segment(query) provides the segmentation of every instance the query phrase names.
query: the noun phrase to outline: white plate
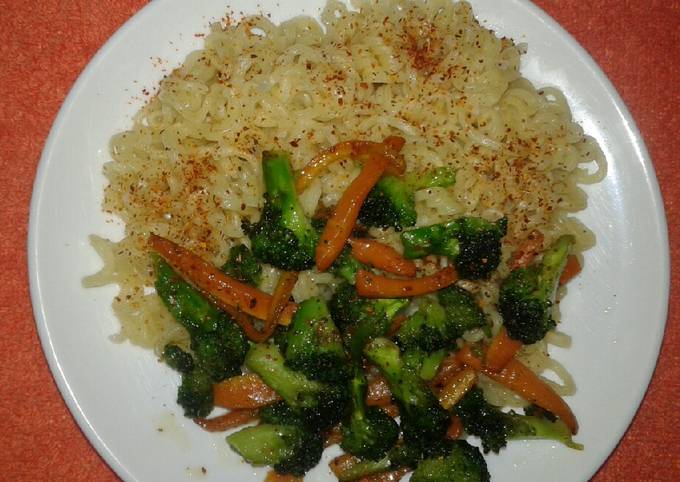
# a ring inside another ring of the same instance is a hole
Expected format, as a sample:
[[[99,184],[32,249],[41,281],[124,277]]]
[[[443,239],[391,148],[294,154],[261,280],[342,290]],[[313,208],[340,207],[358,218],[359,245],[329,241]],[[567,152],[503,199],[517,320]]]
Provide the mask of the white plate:
[[[188,52],[201,47],[202,39],[195,36],[228,10],[223,0],[152,2],[123,26],[103,47],[77,81],[57,117],[45,147],[35,183],[31,209],[28,255],[35,317],[46,357],[66,403],[94,447],[124,480],[263,480],[264,469],[253,469],[228,450],[221,434],[207,434],[182,417],[175,403],[177,376],[157,361],[152,353],[130,346],[111,343],[108,338],[119,327],[109,307],[114,288],[84,290],[80,278],[97,270],[101,263],[87,242],[88,234],[120,235],[120,227],[107,223],[99,208],[105,182],[100,169],[109,156],[107,146],[111,135],[127,127],[142,101],[130,99],[145,87],[152,90],[166,69],[177,66]],[[603,183],[587,187],[589,208],[578,215],[597,235],[598,245],[586,253],[586,266],[562,306],[565,331],[573,336],[573,348],[554,353],[573,373],[580,391],[568,399],[582,426],[576,439],[587,447],[582,453],[544,442],[513,443],[499,456],[487,457],[494,480],[538,481],[554,478],[577,481],[589,479],[613,449],[630,422],[648,385],[658,354],[666,319],[669,279],[668,243],[664,213],[652,163],[633,120],[614,88],[586,52],[555,22],[526,0],[474,0],[474,11],[487,27],[529,45],[529,53],[523,58],[522,73],[538,86],[557,86],[566,94],[576,120],[600,143],[609,162],[609,174]],[[298,13],[317,14],[322,0],[304,0],[284,8],[287,2],[259,1],[276,22]],[[307,480],[333,480],[324,461]],[[252,12],[251,1],[231,1],[232,10]],[[161,67],[150,58],[168,60]]]

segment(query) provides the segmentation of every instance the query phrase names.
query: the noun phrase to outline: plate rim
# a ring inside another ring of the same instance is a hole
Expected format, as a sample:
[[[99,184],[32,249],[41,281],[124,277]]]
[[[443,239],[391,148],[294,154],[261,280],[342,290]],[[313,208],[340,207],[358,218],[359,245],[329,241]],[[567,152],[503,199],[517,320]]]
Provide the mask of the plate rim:
[[[160,7],[164,2],[157,1],[146,4],[120,26],[97,51],[80,73],[70,89],[54,119],[42,151],[36,171],[30,202],[27,243],[27,257],[29,284],[33,314],[43,353],[62,398],[79,428],[99,455],[118,476],[125,480],[139,480],[116,456],[88,419],[69,383],[56,353],[43,304],[40,277],[36,264],[39,256],[37,231],[40,223],[39,209],[48,168],[53,159],[52,152],[69,112],[83,87],[96,70],[103,58],[134,25]],[[627,412],[628,421],[606,442],[607,454],[591,472],[590,477],[600,470],[611,456],[634,420],[643,400],[647,394],[658,362],[668,320],[670,285],[670,255],[667,219],[661,191],[652,160],[641,133],[631,113],[613,83],[585,48],[561,25],[541,8],[529,0],[514,0],[527,8],[568,44],[569,48],[582,58],[588,68],[602,81],[603,87],[610,94],[615,107],[625,122],[628,137],[635,141],[631,146],[645,173],[646,190],[651,196],[651,200],[663,250],[660,261],[664,271],[658,275],[663,288],[660,298],[666,302],[659,308],[663,317],[653,344],[654,357],[650,357],[645,366],[644,389],[637,392]]]

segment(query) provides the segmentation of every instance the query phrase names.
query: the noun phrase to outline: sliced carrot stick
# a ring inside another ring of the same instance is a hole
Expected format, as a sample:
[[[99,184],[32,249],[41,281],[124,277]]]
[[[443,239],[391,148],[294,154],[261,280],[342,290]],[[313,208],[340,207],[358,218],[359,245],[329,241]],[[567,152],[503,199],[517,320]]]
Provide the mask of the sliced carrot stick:
[[[219,307],[232,313],[237,310],[262,320],[267,318],[272,299],[270,295],[230,277],[211,264],[186,249],[167,239],[151,234],[149,238],[149,245],[162,257],[188,282],[205,294]],[[289,323],[296,308],[295,304],[289,303],[281,316],[281,323]]]
[[[334,474],[338,478],[343,474],[351,470],[356,465],[361,462],[361,459],[352,455],[346,454],[342,454],[332,459],[330,463],[329,462],[329,467]]]
[[[491,370],[496,372],[502,370],[515,355],[522,346],[520,341],[512,339],[508,334],[505,328],[503,326],[492,340],[486,352],[485,365]]]
[[[469,367],[460,371],[450,378],[446,385],[443,387],[438,396],[441,406],[447,410],[451,409],[455,405],[460,401],[463,397],[475,384],[477,380],[477,376],[475,370]]]
[[[278,280],[274,291],[265,322],[265,325],[256,337],[249,337],[254,341],[260,343],[265,341],[273,334],[283,315],[289,303],[292,291],[298,279],[298,272],[282,272]]]
[[[331,429],[324,433],[324,447],[328,447],[340,443],[342,439],[342,434],[341,425],[339,424],[332,427]]]
[[[482,361],[472,353],[469,345],[465,345],[457,353],[459,361],[479,371],[493,380],[505,386],[518,394],[528,401],[551,412],[563,421],[574,435],[578,432],[578,424],[576,418],[568,405],[553,389],[528,368],[515,358],[511,359],[502,371],[496,372],[482,365]]]
[[[361,296],[369,298],[390,298],[413,297],[431,293],[455,283],[458,279],[458,275],[454,267],[449,266],[432,275],[418,278],[404,279],[398,279],[381,276],[365,270],[359,270],[356,276],[356,285],[357,293]]]
[[[389,328],[386,334],[387,338],[392,338],[399,330],[404,322],[408,317],[407,315],[403,314],[398,314],[393,318]]]
[[[303,478],[295,476],[288,474],[280,474],[275,471],[276,470],[272,470],[268,472],[264,482],[303,482]]]
[[[389,404],[384,406],[378,407],[381,409],[388,415],[393,418],[395,418],[399,416],[399,410],[398,406],[392,403]]]
[[[527,267],[541,251],[543,246],[544,236],[539,230],[534,230],[529,233],[528,237],[520,247],[513,254],[510,264],[510,269],[513,270],[522,267]]]
[[[408,277],[414,277],[416,274],[416,264],[411,260],[407,260],[392,247],[376,240],[364,238],[352,238],[348,241],[352,249],[352,255],[360,262],[374,266],[374,267],[393,274]]]
[[[218,383],[213,386],[213,396],[215,405],[226,408],[233,409],[249,409],[260,408],[270,404],[280,399],[279,395],[267,385],[262,380],[259,376],[253,373],[243,375],[235,376]]]
[[[573,278],[580,273],[582,268],[579,261],[577,256],[573,255],[569,255],[565,266],[560,277],[559,282],[560,285],[563,285],[567,283]]]
[[[379,149],[391,161],[387,169],[393,174],[402,174],[406,168],[402,157],[398,155],[405,142],[403,138],[395,136],[389,136],[381,143],[355,140],[342,142],[323,150],[308,163],[298,174],[296,182],[296,190],[300,192],[307,188],[314,178],[319,176],[322,171],[332,164],[349,158],[364,162],[374,150]]]
[[[478,371],[482,370],[482,364],[480,359],[475,356],[472,352],[470,345],[464,345],[456,354],[458,361],[462,364],[473,368]]]
[[[449,380],[453,376],[461,369],[461,364],[458,360],[457,353],[451,353],[444,358],[440,364],[437,374],[432,381],[432,385],[435,387],[443,387]]]
[[[354,226],[363,202],[373,187],[380,178],[388,165],[389,159],[375,150],[375,162],[366,163],[361,172],[344,192],[326,225],[316,249],[316,260],[317,268],[321,271],[326,271],[341,252]]]
[[[457,415],[452,415],[450,419],[450,424],[447,430],[446,434],[446,438],[453,440],[457,439],[461,436],[463,431],[463,427],[461,419]]]
[[[403,478],[411,470],[407,468],[401,468],[391,471],[378,473],[360,478],[355,482],[397,482]]]
[[[367,389],[367,397],[366,401],[368,406],[385,406],[392,403],[392,394],[389,385],[384,377],[380,375],[370,380]]]
[[[211,432],[218,432],[223,431],[240,426],[258,418],[258,410],[244,409],[242,410],[233,410],[226,414],[209,419],[205,418],[195,418],[194,422],[200,426],[205,430]]]
[[[517,393],[528,401],[537,405],[542,408],[551,412],[564,422],[573,434],[577,433],[578,429],[578,423],[572,411],[565,401],[548,385],[537,376],[537,375],[516,359],[511,359],[503,370],[497,373],[486,368],[481,371],[486,375]]]

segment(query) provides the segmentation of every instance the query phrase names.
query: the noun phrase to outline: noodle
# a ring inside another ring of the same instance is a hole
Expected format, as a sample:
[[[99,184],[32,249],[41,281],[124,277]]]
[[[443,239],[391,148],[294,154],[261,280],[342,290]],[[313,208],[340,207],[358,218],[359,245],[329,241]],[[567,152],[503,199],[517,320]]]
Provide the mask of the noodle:
[[[503,245],[504,262],[532,229],[541,229],[548,243],[568,232],[577,238],[577,253],[594,245],[594,235],[570,214],[586,208],[586,195],[578,186],[602,180],[607,164],[596,142],[574,123],[565,97],[554,88],[537,89],[519,74],[520,57],[526,48],[479,25],[467,2],[398,0],[355,1],[356,12],[331,0],[321,14],[321,24],[308,17],[298,17],[276,26],[264,16],[249,16],[237,23],[213,24],[203,50],[195,51],[161,83],[158,93],[138,112],[130,129],[111,138],[111,161],[103,168],[109,183],[105,191],[103,210],[119,216],[125,224],[125,238],[115,243],[96,237],[90,239],[105,263],[103,270],[85,280],[86,287],[116,283],[121,288],[113,307],[122,327],[117,339],[156,349],[171,340],[186,344],[186,332],[174,322],[150,288],[154,283],[144,239],[151,232],[167,237],[218,265],[224,262],[231,247],[248,241],[241,228],[241,221],[258,219],[263,200],[260,154],[265,149],[289,150],[296,170],[324,148],[349,138],[379,141],[392,134],[406,138],[403,154],[409,171],[420,171],[444,165],[457,169],[456,185],[419,191],[416,196],[417,225],[427,225],[461,215],[476,215],[493,219],[507,215],[509,230]],[[332,165],[301,194],[302,207],[308,215],[320,207],[332,207],[359,170],[351,161]],[[496,333],[503,322],[495,309],[499,279],[509,274],[505,261],[491,280],[466,284],[478,295]],[[332,275],[311,270],[302,273],[293,293],[297,301],[313,295],[329,296],[337,281]],[[574,393],[573,382],[561,366],[547,357],[546,342],[525,349],[524,358],[534,370],[552,369],[561,379],[560,393]],[[398,235],[392,230],[371,229],[372,235],[400,250]],[[279,272],[265,266],[264,289],[273,290]],[[496,400],[508,403],[513,397],[497,390]],[[481,339],[483,332],[466,334],[468,339]],[[494,382],[482,381],[487,393]]]

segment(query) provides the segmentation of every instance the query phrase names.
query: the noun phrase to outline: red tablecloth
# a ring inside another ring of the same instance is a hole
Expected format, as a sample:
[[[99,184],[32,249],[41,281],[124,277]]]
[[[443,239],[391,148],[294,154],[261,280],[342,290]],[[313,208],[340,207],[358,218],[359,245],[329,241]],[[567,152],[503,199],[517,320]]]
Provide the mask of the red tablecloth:
[[[97,50],[118,27],[146,3],[142,0],[39,0],[0,0],[0,185],[3,201],[0,205],[0,263],[3,273],[0,295],[0,428],[0,480],[52,480],[93,481],[116,480],[116,476],[89,444],[70,415],[52,378],[39,345],[29,299],[25,248],[30,195],[36,166],[48,131],[61,104],[78,75]],[[562,24],[593,56],[618,89],[635,118],[650,151],[663,192],[669,222],[672,258],[676,259],[680,226],[675,220],[680,208],[680,178],[673,164],[680,149],[680,74],[680,1],[676,0],[541,0],[536,2]],[[664,343],[651,386],[635,419],[621,443],[596,476],[595,481],[661,481],[680,480],[680,401],[680,324],[677,299],[672,298]],[[680,279],[673,273],[671,293],[675,293]]]

